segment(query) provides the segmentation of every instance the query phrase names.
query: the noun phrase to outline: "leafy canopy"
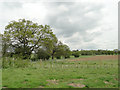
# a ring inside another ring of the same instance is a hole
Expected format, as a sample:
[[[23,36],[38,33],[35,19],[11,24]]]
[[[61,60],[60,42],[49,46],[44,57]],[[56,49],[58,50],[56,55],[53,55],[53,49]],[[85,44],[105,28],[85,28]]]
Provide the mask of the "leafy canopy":
[[[46,26],[40,25],[36,24],[38,23],[33,23],[32,21],[23,19],[19,19],[18,21],[12,21],[5,27],[5,31],[3,36],[3,40],[11,47],[13,48],[10,50],[16,53],[22,53],[24,55],[31,54],[31,52],[40,47],[42,47],[43,43],[50,42],[57,42],[57,36],[56,38],[55,34],[53,34],[52,30],[49,25],[44,25]]]

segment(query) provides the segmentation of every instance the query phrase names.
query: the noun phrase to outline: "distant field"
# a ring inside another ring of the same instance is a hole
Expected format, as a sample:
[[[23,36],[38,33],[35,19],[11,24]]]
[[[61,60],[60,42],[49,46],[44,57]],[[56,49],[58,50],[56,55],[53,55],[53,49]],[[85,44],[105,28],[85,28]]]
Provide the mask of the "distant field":
[[[52,61],[53,60],[47,61],[42,61],[32,62],[32,66],[27,68],[13,68],[3,69],[2,72],[2,87],[5,88],[117,88],[118,86],[118,56],[116,55],[109,55],[105,56],[87,56],[89,57],[83,56],[79,58],[72,58],[64,60],[65,59],[60,60],[56,60]]]

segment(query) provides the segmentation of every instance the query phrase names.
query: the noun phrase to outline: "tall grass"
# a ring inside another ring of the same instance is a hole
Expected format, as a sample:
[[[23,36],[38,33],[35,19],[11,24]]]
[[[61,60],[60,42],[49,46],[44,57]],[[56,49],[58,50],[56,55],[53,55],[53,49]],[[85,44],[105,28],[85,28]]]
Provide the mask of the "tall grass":
[[[22,67],[23,68],[28,67],[32,65],[31,61],[28,59],[24,60],[20,58],[15,57],[17,58],[13,57],[15,58],[5,57],[3,57],[2,60],[2,68],[14,68],[12,67],[17,68]]]

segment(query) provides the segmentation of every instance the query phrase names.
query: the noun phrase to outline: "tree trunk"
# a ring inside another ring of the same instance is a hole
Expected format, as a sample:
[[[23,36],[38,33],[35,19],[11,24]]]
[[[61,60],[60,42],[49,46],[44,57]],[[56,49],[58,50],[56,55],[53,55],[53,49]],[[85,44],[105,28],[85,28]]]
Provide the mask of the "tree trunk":
[[[52,59],[53,61],[54,57],[52,54]]]
[[[54,57],[55,50],[53,50],[52,55],[52,59],[53,61]]]

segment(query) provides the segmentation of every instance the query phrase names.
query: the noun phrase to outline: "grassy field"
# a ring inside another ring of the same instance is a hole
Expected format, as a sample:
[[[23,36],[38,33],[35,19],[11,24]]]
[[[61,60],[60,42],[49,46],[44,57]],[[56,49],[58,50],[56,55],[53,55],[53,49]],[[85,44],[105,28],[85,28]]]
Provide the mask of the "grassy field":
[[[2,87],[5,88],[117,88],[118,86],[118,61],[117,56],[92,56],[84,57],[85,56],[78,58],[72,58],[64,60],[65,59],[60,60],[56,60],[52,61],[53,60],[46,61],[42,61],[32,62],[32,66],[25,68],[11,68],[3,69],[2,72]]]
[[[2,61],[0,56],[0,90],[2,87],[2,67],[1,69],[2,65]],[[0,55],[1,55],[1,54],[0,53]]]

